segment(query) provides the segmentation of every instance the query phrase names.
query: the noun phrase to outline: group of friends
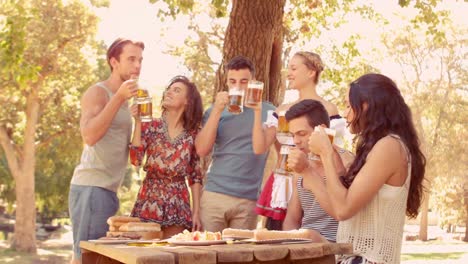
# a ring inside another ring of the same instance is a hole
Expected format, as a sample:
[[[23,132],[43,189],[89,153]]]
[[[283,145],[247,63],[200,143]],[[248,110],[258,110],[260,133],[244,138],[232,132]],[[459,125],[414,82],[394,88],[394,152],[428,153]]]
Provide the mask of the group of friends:
[[[280,230],[311,229],[311,238],[316,241],[349,243],[353,245],[353,255],[338,256],[338,263],[399,263],[405,216],[416,217],[420,205],[425,171],[425,158],[420,149],[410,110],[395,83],[383,74],[367,73],[351,83],[347,96],[344,117],[339,116],[337,107],[317,94],[316,87],[324,67],[320,56],[311,52],[298,52],[289,61],[287,77],[290,89],[298,90],[299,100],[276,107],[265,101],[257,106],[245,107],[241,114],[232,114],[226,110],[230,98],[227,91],[218,92],[213,104],[204,113],[201,97],[196,85],[184,76],[175,76],[164,91],[161,103],[162,115],[150,122],[142,122],[139,118],[137,106],[129,103],[137,95],[138,83],[132,76],[139,76],[143,58],[144,43],[120,38],[107,49],[107,60],[112,73],[107,79],[92,86],[82,95],[80,129],[84,144],[81,160],[72,177],[69,195],[69,207],[73,228],[74,250],[73,264],[81,262],[80,241],[104,237],[108,228],[106,220],[120,209],[117,193],[127,169],[128,156],[133,165],[142,166],[146,173],[131,214],[143,221],[160,223],[166,238],[186,230],[221,231],[226,228],[256,229],[258,214],[267,216],[267,228]],[[271,202],[275,178],[272,172],[260,194],[266,160],[272,146],[279,148],[277,136],[278,115],[284,111],[294,143],[289,153],[287,162],[292,171],[292,194],[286,208],[276,208]],[[247,89],[248,82],[255,78],[255,68],[249,57],[235,56],[225,66],[228,89],[236,88]],[[346,120],[350,132],[356,135],[355,155],[331,143],[324,129],[338,119]],[[210,156],[211,161],[205,176],[202,169],[201,159]],[[320,159],[311,159],[311,153],[318,155]]]

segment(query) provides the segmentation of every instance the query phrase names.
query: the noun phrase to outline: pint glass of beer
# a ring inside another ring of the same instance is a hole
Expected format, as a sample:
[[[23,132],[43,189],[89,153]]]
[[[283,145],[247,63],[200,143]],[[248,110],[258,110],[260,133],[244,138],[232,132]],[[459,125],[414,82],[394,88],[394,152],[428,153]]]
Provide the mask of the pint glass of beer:
[[[138,113],[141,121],[144,122],[151,122],[152,120],[152,98],[150,97],[145,97],[147,98],[137,100],[138,109]]]
[[[327,135],[329,139],[331,144],[333,144],[335,135],[336,135],[336,131],[333,129],[328,128],[324,128],[325,132]],[[309,153],[309,159],[312,160],[320,160],[319,156],[315,155],[317,154]],[[314,131],[318,132],[319,130],[319,128],[317,127],[315,127]]]
[[[262,82],[254,80],[250,80],[252,81],[249,81],[247,90],[245,98],[245,105],[248,106],[255,107],[259,105],[262,101],[262,96],[264,84]]]
[[[238,87],[234,87],[229,90],[229,98],[228,111],[233,114],[238,114],[242,113],[243,109],[244,95],[244,91]]]
[[[278,126],[277,131],[278,133],[282,133],[286,134],[289,133],[289,125],[285,117],[285,115],[286,111],[280,111],[278,115]]]

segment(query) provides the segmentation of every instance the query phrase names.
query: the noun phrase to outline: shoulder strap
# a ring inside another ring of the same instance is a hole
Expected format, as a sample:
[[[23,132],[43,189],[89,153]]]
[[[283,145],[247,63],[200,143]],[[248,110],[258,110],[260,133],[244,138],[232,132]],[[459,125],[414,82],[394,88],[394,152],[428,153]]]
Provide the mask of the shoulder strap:
[[[103,82],[100,82],[96,84],[96,85],[104,90],[105,90],[108,95],[109,98],[113,96],[114,94],[109,88],[105,86]]]
[[[405,151],[407,156],[407,167],[408,165],[407,177],[405,183],[406,184],[408,183],[410,178],[411,178],[411,156],[409,151],[406,145],[405,144],[398,135],[394,134],[390,134],[388,135],[398,140]]]

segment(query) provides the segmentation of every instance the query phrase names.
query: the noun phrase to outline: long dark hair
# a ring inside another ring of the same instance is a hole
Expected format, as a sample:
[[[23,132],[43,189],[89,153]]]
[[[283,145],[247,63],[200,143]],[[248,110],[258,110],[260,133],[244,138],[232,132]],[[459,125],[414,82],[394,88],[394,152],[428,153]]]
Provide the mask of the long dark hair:
[[[186,96],[187,102],[184,113],[183,112],[184,129],[190,132],[197,131],[200,127],[203,113],[203,109],[201,97],[196,85],[192,82],[185,76],[174,76],[169,83],[164,93],[161,102],[161,106],[165,96],[167,90],[175,83],[179,82],[184,84],[187,88],[187,92]],[[166,110],[163,106],[163,114]]]
[[[416,217],[420,206],[423,189],[422,182],[424,178],[426,159],[420,149],[420,144],[412,119],[411,112],[395,83],[389,78],[381,74],[370,73],[360,77],[355,81],[351,83],[349,93],[349,102],[354,114],[354,119],[350,122],[351,130],[357,133],[356,157],[347,173],[343,179],[343,183],[347,188],[351,185],[353,180],[365,163],[367,156],[376,143],[382,138],[390,134],[395,134],[399,136],[409,150],[411,162],[411,180],[407,204],[406,214],[412,218]],[[367,109],[363,108],[366,103]]]

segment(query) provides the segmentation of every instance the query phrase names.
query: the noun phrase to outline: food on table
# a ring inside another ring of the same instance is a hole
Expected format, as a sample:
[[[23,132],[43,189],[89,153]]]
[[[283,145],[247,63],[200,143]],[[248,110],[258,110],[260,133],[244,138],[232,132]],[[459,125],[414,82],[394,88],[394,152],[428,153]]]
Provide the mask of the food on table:
[[[263,229],[259,229],[254,231],[254,239],[257,240],[261,240],[282,239],[310,239],[311,237],[311,231],[306,229],[293,230],[285,231],[279,231]]]
[[[123,216],[113,216],[108,218],[107,222],[109,225],[109,232],[107,232],[106,237],[130,239],[158,239],[162,238],[162,233],[160,225],[156,223],[152,223],[142,222],[139,218],[135,217]]]
[[[191,232],[187,230],[182,231],[184,232],[175,235],[171,237],[171,240],[182,241],[213,241],[222,240],[221,234],[220,232],[216,232],[202,231],[203,232],[197,231]]]
[[[143,231],[161,231],[161,227],[160,224],[156,223],[144,222],[129,222],[119,227],[119,231],[126,231],[124,232],[133,231],[138,231],[136,232]]]
[[[222,237],[244,238],[254,238],[254,230],[243,229],[227,228],[222,231]]]

